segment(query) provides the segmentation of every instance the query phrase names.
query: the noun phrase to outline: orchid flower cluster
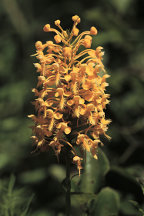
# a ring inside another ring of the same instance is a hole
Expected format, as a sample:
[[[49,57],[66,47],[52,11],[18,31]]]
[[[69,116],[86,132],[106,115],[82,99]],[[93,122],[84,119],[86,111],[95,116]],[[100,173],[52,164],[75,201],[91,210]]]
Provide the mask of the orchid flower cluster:
[[[63,30],[60,24],[60,20],[56,20],[55,24],[59,29],[59,31],[47,24],[42,28],[46,32],[55,32],[54,41],[56,42],[48,41],[44,44],[40,41],[36,41],[36,53],[35,55],[39,62],[34,64],[39,74],[38,79],[37,87],[31,90],[35,93],[36,98],[33,103],[36,110],[36,115],[29,115],[36,125],[32,126],[33,134],[32,139],[33,137],[38,149],[53,147],[56,155],[58,156],[63,148],[69,146],[73,156],[73,161],[77,166],[79,173],[82,168],[81,164],[83,159],[77,152],[77,148],[91,152],[92,156],[97,160],[97,151],[98,145],[102,143],[100,139],[100,135],[105,135],[108,139],[109,137],[106,133],[110,120],[106,120],[104,110],[109,102],[109,94],[105,94],[105,90],[108,85],[106,80],[109,76],[106,72],[102,60],[104,53],[101,46],[97,46],[96,50],[91,49],[92,39],[92,35],[97,35],[97,30],[95,27],[91,27],[89,31],[85,31],[80,34],[77,25],[80,21],[80,17],[76,15],[72,17],[74,23],[71,32]]]

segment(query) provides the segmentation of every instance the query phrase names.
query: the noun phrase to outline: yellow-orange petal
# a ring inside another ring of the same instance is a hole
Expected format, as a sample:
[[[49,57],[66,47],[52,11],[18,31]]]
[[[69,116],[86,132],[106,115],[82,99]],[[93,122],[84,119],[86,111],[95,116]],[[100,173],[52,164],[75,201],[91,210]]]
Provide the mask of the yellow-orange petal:
[[[53,41],[48,41],[46,42],[47,46],[51,46],[54,45]]]
[[[80,72],[79,71],[79,68],[77,67],[73,67],[71,74],[73,74],[75,77],[76,73]]]
[[[95,154],[93,155],[94,159],[96,159],[97,161],[98,157],[96,154]]]
[[[85,83],[83,83],[82,86],[84,90],[89,90],[90,86],[89,84]]]
[[[90,50],[92,51],[88,51],[88,54],[93,58],[97,57],[96,56],[96,54],[94,50]]]
[[[73,100],[68,100],[67,103],[70,107],[71,106],[74,104],[74,100],[72,99]]]
[[[61,119],[63,115],[63,114],[57,112],[57,113],[54,114],[55,119]]]
[[[93,69],[89,67],[86,67],[86,73],[90,76],[94,75],[93,74]]]
[[[87,110],[90,111],[94,111],[95,110],[95,106],[94,105],[90,103],[91,104],[87,104]]]
[[[45,135],[48,137],[52,136],[53,133],[51,131],[47,131],[46,130]]]
[[[106,79],[110,77],[110,75],[106,74],[104,74],[102,78],[101,82],[105,82]]]
[[[90,35],[86,35],[84,38],[84,39],[88,39],[88,40],[92,41],[92,37]]]
[[[73,162],[75,162],[83,160],[83,159],[78,156],[74,156],[73,158]]]
[[[70,127],[66,127],[64,130],[65,134],[69,134],[71,132],[71,128]]]
[[[63,96],[64,90],[63,88],[57,88],[56,91],[58,92],[55,93],[55,97],[62,96]]]
[[[35,140],[36,139],[38,138],[35,136],[31,136],[31,138]]]
[[[61,127],[62,122],[61,122],[57,124],[56,127],[56,128],[60,129]]]
[[[53,105],[53,102],[51,101],[46,101],[46,106],[48,106],[48,107]]]
[[[58,97],[59,95],[59,93],[57,91],[55,94],[55,97]]]
[[[55,115],[54,114],[53,110],[49,109],[46,111],[49,117],[51,118]]]
[[[90,34],[92,35],[96,35],[97,34],[97,30],[93,25],[90,29]]]
[[[38,80],[44,82],[45,81],[45,77],[43,76],[38,76]]]
[[[111,120],[109,119],[105,120],[107,119],[102,118],[101,122],[102,124],[106,124],[106,125],[111,123]]]
[[[68,97],[72,94],[69,90],[68,92],[64,92],[64,96]]]
[[[82,144],[85,149],[89,152],[90,152],[90,146],[87,139],[84,139]]]
[[[93,100],[94,94],[93,92],[88,92],[88,94],[84,96],[84,99],[90,102],[91,101]]]
[[[79,176],[80,176],[80,172],[82,168],[81,164],[81,160],[84,160],[78,156],[74,156],[73,161],[73,162],[77,164],[77,168],[79,172]]]
[[[104,52],[102,52],[103,47],[99,46],[98,46],[95,51],[97,57],[101,59],[104,54]]]
[[[54,126],[55,120],[56,119],[52,118],[51,119],[48,126],[49,131],[53,131],[52,130]]]
[[[44,139],[43,139],[39,141],[37,145],[40,146],[44,144]]]
[[[83,98],[79,98],[79,104],[84,104],[85,100]]]
[[[42,70],[42,66],[38,63],[34,63],[34,65],[37,69],[37,72],[41,72]]]
[[[66,81],[70,81],[71,80],[71,76],[69,75],[65,75],[64,78]]]
[[[81,107],[80,109],[80,113],[81,115],[85,115],[86,111],[86,107]]]
[[[36,117],[36,116],[32,114],[27,116],[29,117],[27,118],[32,118],[32,119]]]

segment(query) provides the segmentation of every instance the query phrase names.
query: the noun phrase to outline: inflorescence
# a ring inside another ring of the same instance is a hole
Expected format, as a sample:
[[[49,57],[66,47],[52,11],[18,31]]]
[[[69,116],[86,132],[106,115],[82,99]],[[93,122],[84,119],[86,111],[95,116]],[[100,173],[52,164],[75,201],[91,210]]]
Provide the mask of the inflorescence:
[[[59,31],[46,24],[43,29],[46,32],[54,32],[55,34],[54,39],[56,43],[48,41],[44,44],[40,41],[35,42],[36,52],[35,56],[40,61],[34,65],[39,73],[37,87],[32,90],[35,94],[36,98],[34,103],[37,115],[29,115],[33,120],[35,124],[32,128],[33,132],[33,138],[38,148],[42,149],[43,148],[47,149],[51,146],[54,150],[56,155],[58,156],[63,148],[69,146],[73,155],[73,162],[76,163],[80,174],[82,167],[81,163],[83,159],[77,152],[77,148],[90,152],[96,160],[97,158],[97,151],[98,145],[102,143],[100,139],[100,135],[104,135],[108,138],[110,137],[106,135],[107,127],[111,120],[106,120],[104,110],[109,102],[109,94],[105,94],[105,89],[108,85],[106,80],[109,76],[106,72],[102,60],[104,53],[101,46],[97,46],[96,50],[91,49],[92,39],[91,35],[97,35],[97,30],[95,27],[91,27],[89,31],[85,31],[80,34],[77,25],[80,21],[80,17],[76,15],[72,17],[74,23],[71,32],[63,30],[60,24],[60,20],[56,20],[55,25],[61,30]],[[80,46],[83,47],[83,51],[79,51]]]

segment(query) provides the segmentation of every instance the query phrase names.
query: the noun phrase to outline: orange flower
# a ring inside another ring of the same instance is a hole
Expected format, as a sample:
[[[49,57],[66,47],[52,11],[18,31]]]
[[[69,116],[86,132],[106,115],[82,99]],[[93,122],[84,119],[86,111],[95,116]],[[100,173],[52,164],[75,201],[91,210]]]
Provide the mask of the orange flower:
[[[74,96],[74,98],[70,100],[67,101],[67,103],[69,106],[73,106],[73,110],[74,116],[78,117],[79,119],[81,106],[82,105],[84,104],[84,99],[79,96]]]
[[[66,133],[64,134],[69,134],[71,132],[71,128],[67,126],[67,123],[63,122],[61,122],[57,124],[56,128],[60,129],[59,130],[60,133],[60,131]]]
[[[40,40],[36,42],[36,53],[35,55],[39,62],[34,64],[39,74],[38,79],[37,87],[32,90],[36,97],[35,101],[32,103],[35,105],[36,115],[28,115],[34,121],[35,125],[32,127],[33,133],[32,137],[38,148],[48,147],[51,146],[54,150],[57,156],[58,156],[62,148],[65,148],[68,144],[71,148],[71,151],[73,155],[73,162],[76,163],[80,174],[82,158],[77,154],[75,146],[79,147],[91,153],[94,158],[97,159],[97,152],[98,144],[101,143],[100,138],[102,134],[109,138],[109,137],[106,133],[110,120],[106,120],[104,110],[109,102],[109,94],[105,94],[105,91],[108,84],[106,80],[109,76],[106,72],[102,60],[104,53],[101,46],[98,46],[95,50],[91,49],[92,41],[92,35],[97,35],[97,30],[93,25],[89,31],[85,31],[79,34],[79,30],[77,26],[80,21],[80,17],[76,15],[72,17],[74,23],[70,33],[62,28],[60,20],[56,20],[55,24],[60,30],[53,28],[48,24],[45,25],[43,29],[46,32],[55,32],[54,40],[56,43],[49,41],[43,44]],[[86,124],[89,125],[80,131],[77,130],[76,125],[79,127],[79,122],[81,127]],[[79,51],[79,46],[83,46],[83,50]],[[76,134],[76,143],[74,143],[75,137]]]

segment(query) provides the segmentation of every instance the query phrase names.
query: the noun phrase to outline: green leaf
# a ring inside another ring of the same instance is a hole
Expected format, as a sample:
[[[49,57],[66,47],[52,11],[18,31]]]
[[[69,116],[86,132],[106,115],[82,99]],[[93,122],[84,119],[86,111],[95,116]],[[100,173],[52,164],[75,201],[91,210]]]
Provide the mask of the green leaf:
[[[80,186],[80,191],[86,193],[96,193],[102,184],[104,179],[105,174],[107,173],[110,167],[109,164],[109,162],[106,156],[102,150],[100,148],[98,151],[98,160],[94,159],[91,155],[91,154],[87,152],[86,155],[86,160],[84,169],[84,173],[81,175]]]
[[[15,181],[15,176],[12,174],[10,178],[9,184],[8,187],[8,196],[12,196],[12,192],[14,187]]]
[[[26,188],[20,188],[16,189],[15,186],[15,176],[13,175],[11,175],[9,182],[5,181],[6,180],[0,181],[0,195],[1,193],[0,200],[0,215],[3,216],[28,216],[28,212],[30,204],[33,198],[33,195],[29,196],[30,194]]]
[[[79,215],[83,215],[84,216],[86,214],[87,216],[86,212],[89,207],[90,204],[93,199],[96,199],[97,195],[89,193],[71,193],[71,203],[73,211],[73,213],[75,216]]]
[[[106,216],[117,216],[118,214],[120,202],[118,193],[114,190],[108,187],[102,189],[100,193],[98,194],[97,199],[93,200],[93,202],[91,204],[91,215]]]
[[[138,204],[138,203],[134,201],[129,199],[129,197],[127,197],[121,202],[120,206],[120,210],[122,213],[123,214],[129,216],[133,215],[142,216],[139,211]]]
[[[34,197],[34,194],[32,194],[28,200],[28,202],[27,202],[24,212],[20,215],[23,216],[27,216],[29,209],[31,203]]]
[[[95,199],[96,199],[96,195],[95,194],[87,193],[71,193],[72,205],[73,206],[74,205],[75,206],[87,204],[90,200]]]

